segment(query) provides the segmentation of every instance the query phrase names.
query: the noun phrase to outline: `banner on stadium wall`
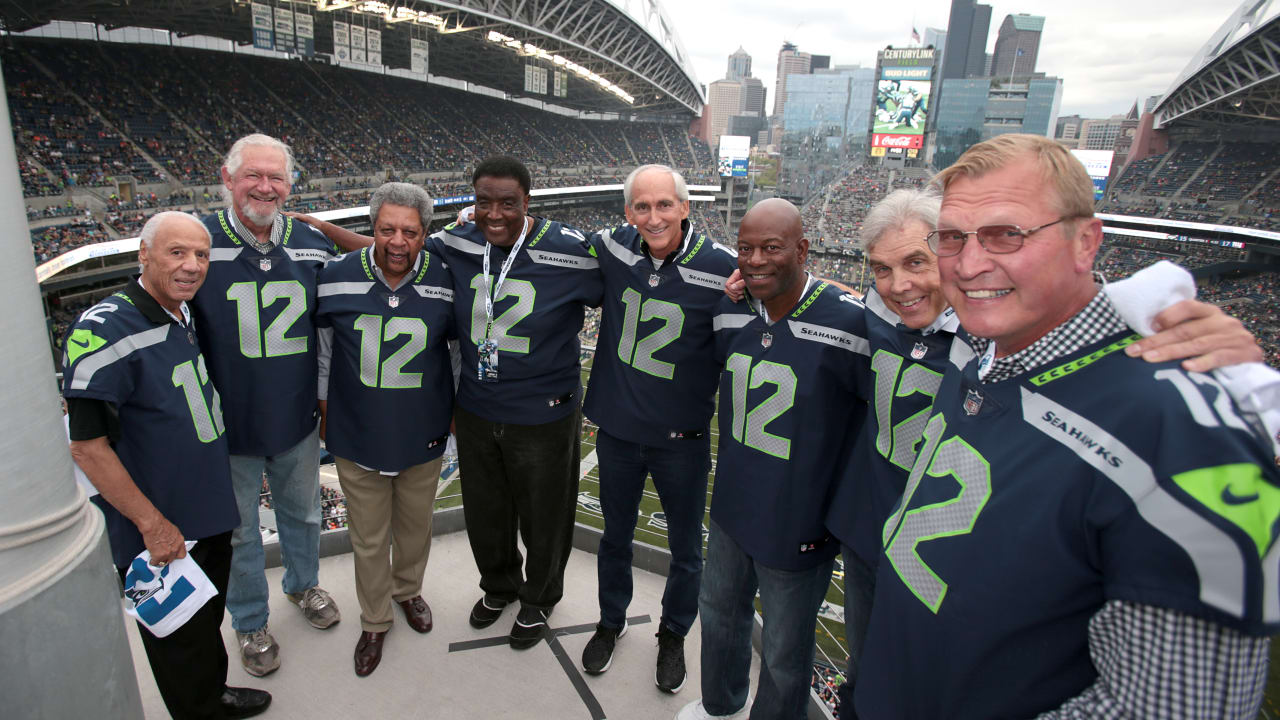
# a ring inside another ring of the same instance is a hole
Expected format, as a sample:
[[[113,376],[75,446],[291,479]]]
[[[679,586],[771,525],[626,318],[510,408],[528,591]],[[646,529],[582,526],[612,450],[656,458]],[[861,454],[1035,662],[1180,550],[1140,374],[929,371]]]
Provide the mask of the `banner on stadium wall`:
[[[1099,201],[1104,196],[1111,170],[1114,155],[1114,151],[1073,149],[1069,151],[1084,165],[1087,173],[1093,182],[1094,188],[1095,202]]]
[[[296,52],[307,57],[314,57],[315,53],[314,28],[314,17],[308,14],[294,11],[294,16]]]
[[[366,29],[366,44],[367,48],[366,57],[366,62],[371,65],[381,66],[382,62],[381,43],[381,31],[372,29]]]
[[[292,10],[278,7],[274,9],[275,50],[282,52],[295,52],[294,31],[294,14]]]
[[[548,70],[532,64],[526,64],[524,67],[524,91],[527,92],[546,95],[548,90]]]
[[[554,73],[554,89],[553,96],[562,98],[567,97],[567,75],[564,71],[556,70]]]
[[[351,52],[351,61],[360,64],[366,64],[367,60],[366,49],[366,31],[364,27],[352,25],[350,28]]]
[[[333,28],[334,58],[341,62],[348,62],[351,60],[350,37],[350,27],[348,23],[336,20],[333,20]]]
[[[410,38],[410,48],[411,72],[424,76],[428,75],[428,40],[419,38]]]
[[[723,177],[746,177],[748,173],[748,160],[750,153],[750,136],[721,135],[719,139],[718,164],[719,174]]]
[[[270,50],[274,48],[274,30],[272,12],[272,7],[259,3],[251,3],[251,23],[254,47],[259,49]]]

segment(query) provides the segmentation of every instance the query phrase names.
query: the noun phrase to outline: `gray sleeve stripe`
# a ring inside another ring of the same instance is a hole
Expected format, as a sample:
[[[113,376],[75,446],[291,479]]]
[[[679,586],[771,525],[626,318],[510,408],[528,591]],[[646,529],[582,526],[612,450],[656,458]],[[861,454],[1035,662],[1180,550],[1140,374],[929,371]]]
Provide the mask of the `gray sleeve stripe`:
[[[791,320],[787,321],[793,335],[798,339],[814,341],[826,344],[863,355],[870,356],[870,345],[867,339],[839,329]]]
[[[602,243],[609,253],[628,266],[633,266],[642,259],[641,255],[634,252],[625,247],[616,241],[608,231],[601,234]]]
[[[716,331],[727,328],[740,328],[746,326],[751,320],[753,316],[747,315],[738,315],[723,314],[713,317],[713,330]]]
[[[725,284],[729,276],[720,276],[715,274],[692,270],[682,266],[677,266],[678,271],[683,280],[688,284],[701,286],[714,290],[723,290]]]
[[[125,337],[87,357],[77,364],[70,388],[72,390],[83,390],[87,389],[97,371],[127,356],[135,351],[163,342],[167,337],[170,325],[165,325]]]
[[[582,257],[564,253],[535,250],[529,250],[530,259],[538,263],[569,268],[587,270],[599,268],[599,262],[596,258]]]
[[[1232,538],[1176,499],[1159,485],[1151,466],[1115,437],[1086,418],[1050,399],[1022,387],[1021,391],[1023,418],[1026,423],[1064,446],[1109,479],[1129,497],[1143,519],[1182,548],[1192,560],[1200,581],[1200,600],[1235,617],[1244,616],[1245,568],[1240,549]],[[1044,417],[1050,412],[1067,425],[1068,430],[1052,425]]]
[[[451,234],[444,232],[437,234],[442,240],[445,245],[456,250],[470,254],[479,255],[483,253],[482,246]]]
[[[229,261],[234,261],[244,249],[240,247],[234,248],[213,248],[210,252],[210,262]]]
[[[432,286],[414,285],[414,289],[422,298],[433,298],[453,302],[454,298],[454,292],[451,288],[447,288],[438,286]]]
[[[358,294],[363,294],[367,293],[374,283],[370,281],[362,281],[358,282],[343,282],[323,283],[317,286],[317,297],[326,297],[335,295]]]

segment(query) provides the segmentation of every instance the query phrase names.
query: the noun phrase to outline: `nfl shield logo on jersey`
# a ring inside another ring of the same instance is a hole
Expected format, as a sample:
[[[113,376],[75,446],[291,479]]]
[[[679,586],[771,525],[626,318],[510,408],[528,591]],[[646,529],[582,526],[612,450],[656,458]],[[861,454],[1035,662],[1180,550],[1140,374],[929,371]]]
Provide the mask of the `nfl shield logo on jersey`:
[[[261,258],[259,261],[259,265],[260,269],[264,272],[269,272],[272,266],[272,262],[270,258]]]
[[[983,401],[983,397],[977,390],[969,389],[966,397],[963,403],[963,408],[966,414],[972,416],[977,414],[980,410]]]
[[[389,307],[393,308],[397,308],[400,302],[400,296],[392,295],[388,297],[388,303]]]
[[[924,358],[927,353],[928,349],[927,345],[921,342],[916,342],[913,347],[910,353],[911,357],[918,360]]]
[[[761,344],[763,348],[767,348],[771,347],[773,337],[771,333],[766,332],[762,333],[761,340]]]
[[[657,287],[660,281],[660,275],[654,273],[649,276],[648,283],[650,287]]]

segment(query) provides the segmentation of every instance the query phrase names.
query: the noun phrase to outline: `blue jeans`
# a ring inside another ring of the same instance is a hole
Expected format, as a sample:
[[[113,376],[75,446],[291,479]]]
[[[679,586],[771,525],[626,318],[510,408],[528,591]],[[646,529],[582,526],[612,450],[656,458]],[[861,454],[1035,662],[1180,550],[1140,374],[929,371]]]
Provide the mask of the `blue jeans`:
[[[825,596],[835,558],[831,558],[808,570],[788,571],[770,568],[756,562],[712,521],[699,602],[701,617],[701,677],[703,706],[712,716],[736,713],[745,704],[749,689],[754,596],[759,589],[764,620],[760,678],[750,716],[754,720],[805,719],[811,680],[818,609]]]
[[[845,620],[845,631],[849,657],[844,682],[838,689],[842,719],[855,718],[853,711],[853,692],[858,672],[859,662],[869,623],[875,590],[876,577],[874,568],[865,562],[847,545],[841,549],[844,564]]]
[[[233,552],[226,604],[235,630],[246,633],[261,629],[268,621],[268,587],[264,570],[264,553],[260,531],[259,508],[263,471],[266,473],[277,524],[282,563],[285,569],[282,584],[285,593],[299,593],[318,584],[318,550],[321,515],[318,473],[319,443],[317,429],[284,453],[269,457],[232,455],[229,462],[241,523],[232,536]]]
[[[648,446],[623,440],[602,430],[598,434],[600,501],[605,525],[597,556],[601,625],[615,629],[622,626],[633,591],[632,572],[632,541],[646,477],[651,474],[664,512],[671,560],[662,602],[662,625],[682,636],[687,634],[697,614],[699,588],[703,566],[702,549],[702,528],[710,466],[709,439],[707,435],[676,448]]]

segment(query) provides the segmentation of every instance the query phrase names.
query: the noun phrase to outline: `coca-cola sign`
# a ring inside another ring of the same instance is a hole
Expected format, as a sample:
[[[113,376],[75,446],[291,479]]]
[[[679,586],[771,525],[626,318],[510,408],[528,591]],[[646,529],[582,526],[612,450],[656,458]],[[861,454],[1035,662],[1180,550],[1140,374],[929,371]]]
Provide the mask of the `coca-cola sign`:
[[[923,147],[923,135],[889,134],[873,134],[873,147],[897,148],[912,149],[918,149]]]

